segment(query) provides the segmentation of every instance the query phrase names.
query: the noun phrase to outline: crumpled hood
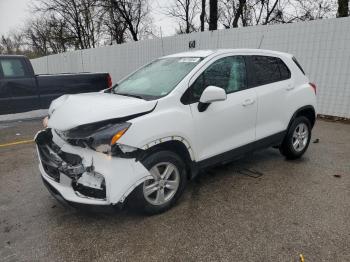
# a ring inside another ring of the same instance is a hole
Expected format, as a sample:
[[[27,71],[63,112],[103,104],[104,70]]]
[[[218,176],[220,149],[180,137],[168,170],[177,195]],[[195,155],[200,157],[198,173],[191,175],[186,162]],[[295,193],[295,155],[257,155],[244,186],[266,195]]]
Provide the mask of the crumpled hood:
[[[48,127],[63,131],[85,124],[97,122],[105,120],[125,117],[150,111],[156,106],[157,101],[148,101],[136,98],[106,93],[84,93],[86,94],[66,95],[62,96],[52,102],[49,109],[49,117]]]

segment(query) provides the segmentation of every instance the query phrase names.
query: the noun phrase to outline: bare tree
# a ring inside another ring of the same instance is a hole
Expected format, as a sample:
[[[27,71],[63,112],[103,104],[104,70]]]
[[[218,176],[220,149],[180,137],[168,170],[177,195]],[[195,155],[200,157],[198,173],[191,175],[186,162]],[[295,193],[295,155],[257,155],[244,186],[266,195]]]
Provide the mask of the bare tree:
[[[338,11],[337,16],[340,17],[345,17],[349,16],[349,0],[338,0]]]
[[[24,28],[18,33],[0,37],[0,52],[11,54],[26,54],[31,57],[63,52],[68,50],[89,48],[104,44],[124,43],[130,39],[137,41],[148,35],[152,35],[153,30],[149,4],[149,0],[37,0],[38,5],[34,6],[33,17],[29,19]],[[344,0],[197,0],[173,0],[173,5],[167,9],[166,14],[178,20],[178,33],[189,33],[200,30],[205,31],[205,24],[209,22],[209,29],[214,30],[218,28],[218,20],[224,28],[232,28],[240,26],[250,26],[260,24],[289,23],[293,22],[319,19],[331,17],[348,15],[348,1]],[[207,6],[210,10],[208,19],[207,12]]]
[[[219,3],[219,20],[223,25],[225,28],[229,28],[234,27],[232,28],[238,27],[239,19],[243,20],[243,15],[244,9],[246,6],[246,0],[221,0]]]
[[[100,11],[97,5],[97,0],[40,0],[39,4],[34,7],[35,12],[42,16],[54,17],[58,20],[64,19],[66,27],[73,40],[74,38],[74,44],[76,49],[82,49],[94,47],[98,46],[101,29]]]
[[[49,49],[49,44],[51,32],[51,28],[50,28],[48,20],[44,19],[36,19],[29,22],[27,26],[24,30],[24,34],[28,45],[37,53],[42,56],[47,55],[51,53]]]
[[[345,17],[349,16],[349,0],[338,0],[338,17]]]
[[[274,19],[273,15],[279,1],[280,0],[269,1],[271,0],[267,0],[265,1],[265,5],[263,4],[262,6],[266,8],[266,16],[265,16],[263,24],[265,25],[269,23]]]
[[[126,40],[126,33],[127,27],[123,20],[123,19],[117,9],[113,7],[113,0],[108,0],[110,1],[101,1],[101,5],[103,10],[103,13],[101,17],[104,29],[103,28],[104,31],[108,36],[110,40],[110,44],[116,43],[119,44],[124,43]]]
[[[206,10],[206,0],[201,0],[201,8],[200,21],[201,25],[200,26],[200,30],[203,31],[205,30],[205,26]]]
[[[95,47],[108,41],[108,44],[118,43],[123,43],[128,39],[138,40],[146,35],[150,34],[152,30],[152,21],[148,4],[148,0],[136,0],[132,1],[128,0],[37,0],[35,5],[31,6],[33,12],[32,17],[26,23],[20,34],[21,38],[21,45],[30,48],[34,54],[39,56],[63,52],[74,49],[82,49]],[[13,45],[14,38],[3,37],[0,48],[1,52],[12,53],[17,52]]]
[[[132,1],[128,0],[110,0],[110,6],[104,4],[104,7],[110,8],[113,10],[117,11],[116,15],[119,15],[124,24],[131,36],[134,41],[138,41],[143,33],[150,31],[150,24],[152,23],[151,19],[150,14],[149,4],[147,0],[136,0]],[[101,2],[106,2],[105,0]]]
[[[326,18],[334,17],[336,13],[336,0],[289,0],[283,2],[284,7],[280,8],[280,14],[276,17],[275,21],[281,23],[289,23],[299,21],[304,21],[321,19]]]
[[[33,52],[24,42],[24,38],[23,34],[19,31],[20,32],[11,32],[10,34],[6,35],[7,36],[3,35],[0,37],[0,54],[8,54],[12,55],[14,54],[21,55],[25,55],[29,57],[30,58],[34,58],[38,56],[38,55]]]
[[[67,51],[71,46],[74,46],[74,40],[67,29],[66,22],[62,19],[58,19],[54,16],[50,16],[52,17],[34,18],[28,21],[23,31],[23,36],[26,44],[31,47],[34,52],[39,55],[46,55],[54,53],[59,53]]]
[[[238,8],[232,23],[232,27],[238,27],[238,23],[240,16],[242,19],[243,13],[243,11],[246,5],[246,0],[239,0]]]
[[[281,0],[257,0],[255,1],[251,1],[249,5],[249,9],[251,10],[253,19],[250,21],[254,24],[261,24],[265,25],[268,24],[274,20],[275,18],[274,14],[278,13],[276,12],[277,6],[280,1]]]
[[[198,27],[196,25],[194,20],[198,16],[199,12],[198,0],[175,0],[174,6],[167,10],[166,14],[174,18],[178,21],[178,27],[179,25],[178,33],[190,33],[196,31],[198,31]]]
[[[22,53],[20,48],[22,45],[22,39],[21,35],[14,34],[10,34],[12,35],[6,36],[2,35],[0,41],[0,47],[1,53],[6,54],[12,55],[13,54],[20,54]]]
[[[47,26],[50,28],[49,33],[50,31],[49,38],[49,44],[50,48],[53,53],[58,53],[65,52],[72,47],[74,43],[74,39],[71,35],[67,29],[67,22],[61,19],[57,19],[57,18],[53,16],[47,20]]]
[[[209,23],[209,30],[217,30],[218,18],[218,0],[209,0],[209,5],[210,9],[209,16],[210,14]]]

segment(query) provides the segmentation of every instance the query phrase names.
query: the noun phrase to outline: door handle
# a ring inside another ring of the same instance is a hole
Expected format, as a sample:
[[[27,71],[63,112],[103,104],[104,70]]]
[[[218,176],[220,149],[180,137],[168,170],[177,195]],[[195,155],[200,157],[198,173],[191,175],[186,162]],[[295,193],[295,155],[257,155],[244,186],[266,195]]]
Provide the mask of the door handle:
[[[295,87],[294,85],[288,85],[286,88],[287,91],[293,90]]]
[[[241,104],[244,106],[248,106],[254,104],[255,100],[253,99],[247,99]]]

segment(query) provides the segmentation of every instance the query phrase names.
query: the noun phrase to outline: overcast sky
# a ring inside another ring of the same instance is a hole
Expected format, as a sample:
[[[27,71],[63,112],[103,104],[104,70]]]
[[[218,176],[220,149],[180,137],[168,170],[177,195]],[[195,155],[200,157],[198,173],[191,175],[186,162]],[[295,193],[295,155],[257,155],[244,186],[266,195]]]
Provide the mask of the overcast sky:
[[[0,34],[6,34],[24,25],[26,19],[30,14],[28,6],[36,0],[0,0]],[[154,23],[158,32],[160,27],[162,28],[163,36],[171,35],[175,33],[175,24],[173,20],[169,18],[164,15],[164,7],[168,7],[170,0],[152,0],[151,3],[152,3],[151,12],[154,19]]]
[[[23,24],[26,16],[28,14],[27,9],[27,4],[32,1],[28,0],[0,0],[0,35],[8,32]]]

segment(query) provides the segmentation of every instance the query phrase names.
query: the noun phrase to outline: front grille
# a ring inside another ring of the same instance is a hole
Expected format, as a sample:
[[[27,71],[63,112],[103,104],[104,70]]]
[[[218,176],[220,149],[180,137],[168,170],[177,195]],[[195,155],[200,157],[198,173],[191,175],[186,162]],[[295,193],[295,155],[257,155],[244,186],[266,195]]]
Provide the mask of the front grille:
[[[82,163],[82,158],[78,155],[73,154],[61,151],[61,148],[53,142],[51,130],[47,129],[48,130],[43,131],[37,135],[36,140],[41,161],[44,170],[48,176],[49,176],[57,182],[60,182],[60,174],[62,173],[66,175],[72,179],[72,186],[75,192],[83,196],[88,197],[99,199],[106,199],[106,188],[104,178],[101,184],[101,188],[95,188],[83,185],[84,184],[79,183],[79,178],[86,172],[93,172],[94,168],[93,166],[87,167],[85,168]]]
[[[44,169],[47,174],[57,182],[59,182],[60,172],[61,172],[72,178],[78,179],[84,172],[84,168],[82,164],[82,158],[77,155],[61,151],[60,147],[52,141],[52,136],[51,129],[46,129],[48,130],[43,131],[37,135],[36,140],[41,161]]]
[[[78,155],[73,154],[61,151],[60,150],[59,155],[63,160],[71,165],[77,165],[82,163],[82,158]]]
[[[73,184],[73,189],[83,195],[88,197],[101,199],[105,199],[106,197],[106,189],[104,185],[102,188],[103,189],[98,189],[85,186],[81,184]]]
[[[48,165],[44,163],[42,163],[43,168],[47,175],[48,175],[52,178],[57,182],[60,182],[60,174],[58,169],[49,165]]]

